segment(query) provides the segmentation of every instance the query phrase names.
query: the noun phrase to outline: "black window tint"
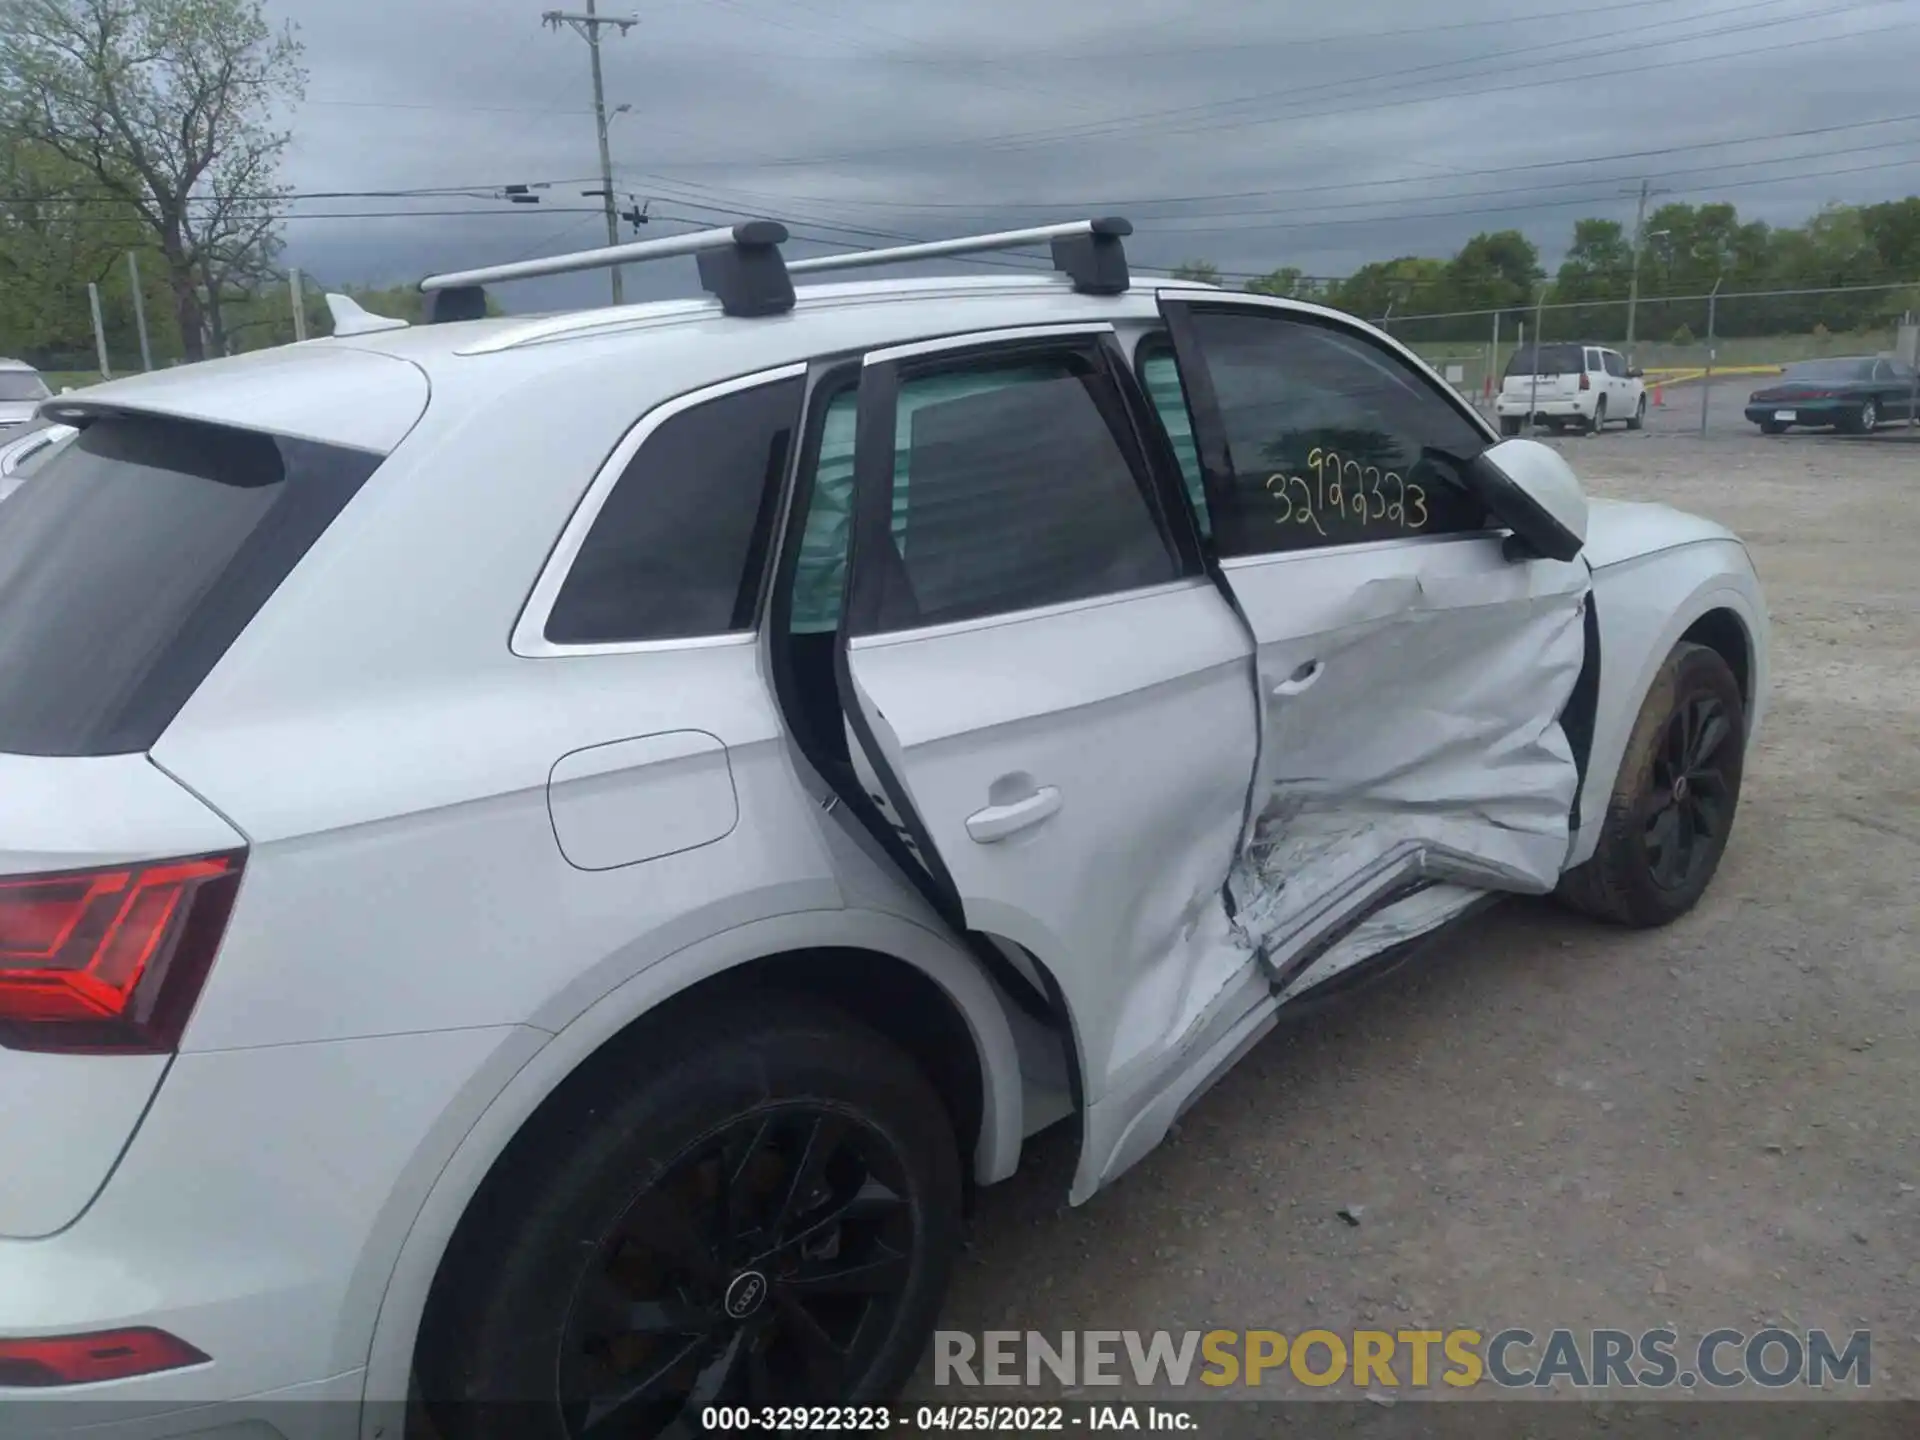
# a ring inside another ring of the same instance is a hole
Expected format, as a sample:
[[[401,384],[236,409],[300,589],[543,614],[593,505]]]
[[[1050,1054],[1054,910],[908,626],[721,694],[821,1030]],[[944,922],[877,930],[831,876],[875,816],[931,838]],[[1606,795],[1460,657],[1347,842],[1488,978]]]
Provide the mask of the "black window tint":
[[[1249,554],[1483,529],[1489,518],[1461,481],[1462,468],[1489,443],[1475,426],[1398,358],[1341,329],[1266,315],[1198,311],[1193,324],[1223,422],[1233,474],[1230,494],[1215,506],[1214,529],[1223,555]]]
[[[1504,373],[1508,377],[1516,376],[1578,374],[1583,371],[1584,355],[1582,346],[1567,344],[1547,344],[1517,350],[1510,359]]]
[[[1625,378],[1625,367],[1619,355],[1613,352],[1604,352],[1604,357],[1606,373],[1612,376]]]
[[[367,452],[197,423],[123,416],[98,419],[48,456],[0,508],[0,752],[46,755],[95,755],[147,750],[236,637],[382,459]]]
[[[907,376],[899,391],[891,553],[876,560],[894,572],[882,581],[874,630],[896,630],[1045,606],[1177,579],[1179,567],[1147,497],[1145,467],[1116,434],[1118,399],[1082,357],[1066,357]]]
[[[546,622],[546,640],[563,645],[698,637],[747,629],[753,626],[771,516],[797,418],[804,383],[797,378],[753,387],[696,405],[666,420],[649,436],[616,482],[576,558]]]

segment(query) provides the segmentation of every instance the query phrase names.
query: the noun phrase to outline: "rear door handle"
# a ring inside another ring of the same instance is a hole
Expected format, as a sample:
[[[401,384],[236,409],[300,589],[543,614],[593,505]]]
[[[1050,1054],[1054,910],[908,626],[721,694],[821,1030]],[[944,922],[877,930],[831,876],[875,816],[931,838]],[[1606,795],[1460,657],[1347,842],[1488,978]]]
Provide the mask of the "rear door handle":
[[[1302,666],[1288,679],[1274,686],[1271,692],[1275,698],[1285,698],[1300,695],[1317,683],[1327,669],[1323,661],[1316,659]]]
[[[987,807],[968,817],[965,825],[971,838],[980,844],[992,844],[1043,822],[1060,810],[1064,801],[1058,787],[1041,787],[1033,794],[1012,803]]]

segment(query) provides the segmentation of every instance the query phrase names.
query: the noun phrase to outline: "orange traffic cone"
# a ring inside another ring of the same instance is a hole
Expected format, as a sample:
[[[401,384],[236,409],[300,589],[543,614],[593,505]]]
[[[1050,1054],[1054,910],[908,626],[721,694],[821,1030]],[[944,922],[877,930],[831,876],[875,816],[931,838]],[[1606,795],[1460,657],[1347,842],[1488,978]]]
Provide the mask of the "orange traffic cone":
[[[1657,408],[1664,408],[1664,399],[1663,386],[1656,384],[1653,394],[1653,405]]]

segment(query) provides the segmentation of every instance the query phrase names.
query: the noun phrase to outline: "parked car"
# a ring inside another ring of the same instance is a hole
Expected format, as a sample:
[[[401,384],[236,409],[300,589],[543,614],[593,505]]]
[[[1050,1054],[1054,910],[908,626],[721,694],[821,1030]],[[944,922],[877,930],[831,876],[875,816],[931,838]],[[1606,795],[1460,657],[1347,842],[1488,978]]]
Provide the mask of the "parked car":
[[[31,420],[39,403],[49,398],[51,393],[39,373],[23,361],[0,358],[0,440],[4,440],[15,428]]]
[[[76,433],[74,427],[47,420],[35,419],[0,434],[0,500],[7,499],[59,444]]]
[[[1406,961],[1410,944],[1508,894],[1551,895],[1621,926],[1660,926],[1694,907],[1721,862],[1768,685],[1768,619],[1747,550],[1726,528],[1660,505],[1590,501],[1554,449],[1495,432],[1406,346],[1354,318],[1305,303],[1178,283],[1130,287],[1119,221],[948,242],[940,254],[1050,241],[1062,276],[923,277],[794,288],[790,275],[925,258],[920,247],[786,263],[767,223],[423,281],[437,324],[377,328],[101,385],[51,407],[77,433],[0,514],[0,1096],[0,1225],[0,1382],[152,1436],[262,1428],[299,1400],[301,1435],[398,1434],[408,1394],[423,1396],[446,1440],[694,1434],[710,1405],[888,1400],[922,1354],[959,1244],[964,1193],[1012,1175],[1030,1134],[1075,1122],[1074,1204],[1115,1183],[1288,1009]],[[486,318],[481,283],[694,253],[712,297],[540,318]]]
[[[1866,434],[1887,421],[1914,418],[1915,369],[1901,360],[1876,357],[1850,357],[1809,361],[1787,366],[1780,382],[1752,393],[1746,406],[1745,417],[1767,435],[1778,435],[1793,427],[1831,428],[1854,434]]]
[[[1517,350],[1509,362],[1495,403],[1502,434],[1515,437],[1530,422],[1558,430],[1574,425],[1595,433],[1612,421],[1624,422],[1628,429],[1639,430],[1645,425],[1647,403],[1642,370],[1630,367],[1620,352],[1588,343],[1549,343]]]

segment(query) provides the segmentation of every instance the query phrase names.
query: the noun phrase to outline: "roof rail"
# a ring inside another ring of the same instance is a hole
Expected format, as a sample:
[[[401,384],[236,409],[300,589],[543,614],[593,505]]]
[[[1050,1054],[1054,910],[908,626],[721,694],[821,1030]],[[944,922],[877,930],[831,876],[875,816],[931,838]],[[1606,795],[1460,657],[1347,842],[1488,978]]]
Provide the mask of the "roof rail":
[[[790,238],[786,227],[774,221],[747,221],[727,227],[555,256],[428,276],[418,286],[429,298],[428,324],[482,318],[486,312],[485,284],[579,272],[684,255],[696,256],[703,287],[718,298],[728,315],[755,316],[781,313],[792,308],[795,296],[778,246]]]
[[[726,314],[747,317],[785,313],[796,303],[790,276],[1020,248],[1049,242],[1055,269],[1067,275],[1081,293],[1112,295],[1127,292],[1131,280],[1122,240],[1134,231],[1130,222],[1114,216],[824,256],[786,263],[778,247],[790,238],[786,226],[770,221],[752,221],[664,238],[429,276],[418,285],[428,298],[427,324],[483,318],[486,313],[485,284],[585,271],[690,254],[696,256],[703,288],[717,296]]]
[[[1078,292],[1096,294],[1119,294],[1128,291],[1130,278],[1122,240],[1133,232],[1132,224],[1121,217],[1107,217],[805,259],[787,264],[788,274],[799,275],[1025,247],[1050,241],[1055,269],[1069,276]]]

